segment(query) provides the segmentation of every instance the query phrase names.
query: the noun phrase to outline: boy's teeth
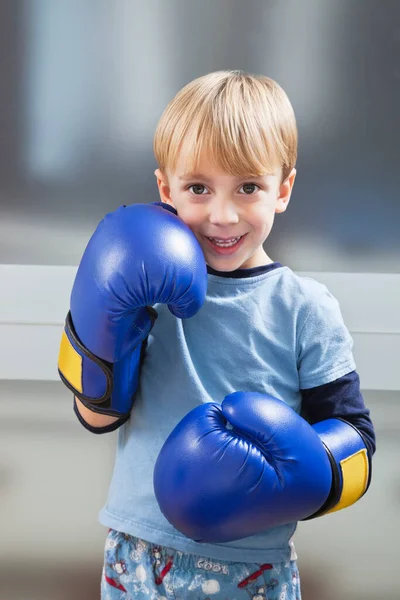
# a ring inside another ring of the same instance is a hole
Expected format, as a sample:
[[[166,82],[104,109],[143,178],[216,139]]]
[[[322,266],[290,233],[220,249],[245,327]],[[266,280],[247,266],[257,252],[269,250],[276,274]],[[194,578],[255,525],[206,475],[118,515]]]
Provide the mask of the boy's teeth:
[[[216,245],[223,247],[228,247],[233,245],[238,242],[241,238],[243,236],[238,236],[240,237],[231,238],[227,240],[220,240],[216,238],[209,237],[210,241]]]

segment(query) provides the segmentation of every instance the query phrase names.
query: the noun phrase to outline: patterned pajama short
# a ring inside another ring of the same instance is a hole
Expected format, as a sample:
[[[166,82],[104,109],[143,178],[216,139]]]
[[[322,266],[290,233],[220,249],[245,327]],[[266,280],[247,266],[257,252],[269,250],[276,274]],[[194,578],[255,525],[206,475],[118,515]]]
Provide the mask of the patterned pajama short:
[[[277,564],[261,563],[247,563],[220,561],[182,552],[159,546],[125,534],[110,530],[105,544],[105,560],[102,577],[101,592],[101,600],[129,600],[134,599],[157,600],[301,600],[299,576],[295,560]]]

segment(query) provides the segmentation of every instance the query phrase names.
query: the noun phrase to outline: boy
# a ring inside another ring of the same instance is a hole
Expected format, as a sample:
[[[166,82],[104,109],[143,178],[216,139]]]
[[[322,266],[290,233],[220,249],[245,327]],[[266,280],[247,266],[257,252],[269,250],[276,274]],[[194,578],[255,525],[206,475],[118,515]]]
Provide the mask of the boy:
[[[293,538],[297,521],[349,505],[366,492],[370,477],[370,459],[375,450],[374,430],[362,398],[352,352],[352,343],[336,301],[323,285],[297,275],[269,257],[263,246],[271,230],[275,215],[287,209],[296,175],[297,131],[292,107],[284,91],[271,79],[235,71],[211,73],[190,83],[177,94],[160,119],[154,139],[160,204],[122,207],[104,219],[90,241],[79,266],[60,352],[59,368],[62,379],[75,394],[75,411],[83,426],[98,434],[119,428],[117,456],[108,501],[100,514],[100,522],[108,527],[101,598],[271,599],[299,600],[301,594]],[[360,460],[349,474],[342,465],[356,455]]]

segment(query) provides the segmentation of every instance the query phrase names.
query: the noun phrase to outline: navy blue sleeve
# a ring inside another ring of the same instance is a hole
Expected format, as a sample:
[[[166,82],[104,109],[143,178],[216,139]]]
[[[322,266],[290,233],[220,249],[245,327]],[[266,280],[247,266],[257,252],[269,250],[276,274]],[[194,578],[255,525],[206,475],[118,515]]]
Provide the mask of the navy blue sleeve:
[[[360,382],[359,377],[355,370],[332,382],[314,388],[301,390],[302,398],[302,415],[311,425],[330,418],[340,418],[351,424],[358,429],[362,436],[370,457],[375,453],[376,445],[374,428],[370,416],[370,411],[366,408],[362,394],[360,390]]]

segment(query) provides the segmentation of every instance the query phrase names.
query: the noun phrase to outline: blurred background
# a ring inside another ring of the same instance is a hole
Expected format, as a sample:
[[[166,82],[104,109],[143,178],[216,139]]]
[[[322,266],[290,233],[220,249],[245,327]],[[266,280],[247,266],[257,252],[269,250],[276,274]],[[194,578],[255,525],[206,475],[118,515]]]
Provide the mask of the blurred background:
[[[197,76],[219,69],[241,69],[275,78],[288,93],[296,112],[300,138],[298,175],[289,211],[278,218],[267,244],[270,255],[300,273],[306,273],[327,284],[341,303],[343,315],[355,341],[355,356],[364,394],[377,430],[378,444],[372,489],[355,507],[326,518],[300,524],[296,538],[304,600],[398,600],[397,546],[400,527],[400,376],[398,366],[400,351],[400,207],[397,177],[400,154],[400,4],[395,0],[206,0],[199,2],[179,0],[5,0],[0,3],[0,388],[0,598],[10,600],[90,600],[98,598],[105,530],[97,524],[97,513],[105,500],[112,466],[116,435],[94,436],[80,427],[71,410],[71,395],[58,380],[56,363],[60,336],[75,270],[88,238],[104,214],[123,204],[157,201],[151,136],[166,104],[182,86]]]

